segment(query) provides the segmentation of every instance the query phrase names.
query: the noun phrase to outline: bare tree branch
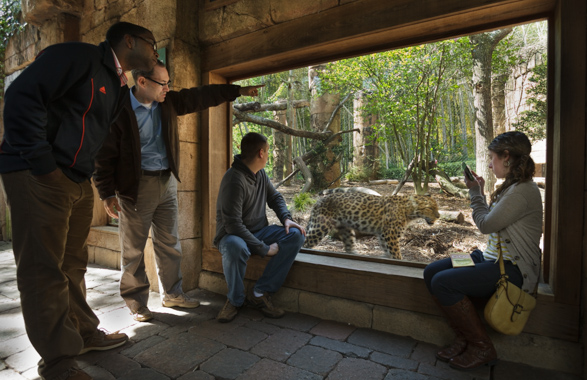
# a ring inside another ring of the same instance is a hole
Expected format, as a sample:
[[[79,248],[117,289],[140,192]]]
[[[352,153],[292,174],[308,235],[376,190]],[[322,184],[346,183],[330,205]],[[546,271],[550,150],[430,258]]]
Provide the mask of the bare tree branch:
[[[236,120],[235,123],[245,121],[269,127],[290,135],[308,138],[321,141],[320,146],[326,146],[345,133],[360,132],[360,129],[355,129],[338,132],[334,134],[327,130],[340,109],[352,94],[346,96],[337,106],[333,112],[323,132],[317,132],[307,131],[290,128],[278,122],[258,116],[249,114],[246,112],[251,111],[257,112],[262,111],[287,110],[287,102],[279,102],[262,105],[257,102],[253,102],[233,105],[233,114]],[[301,171],[306,181],[305,185],[301,192],[305,192],[309,190],[313,181],[312,176],[306,165],[318,156],[319,147],[315,147],[314,149],[294,159],[297,169],[284,179],[274,186],[277,188]],[[303,100],[298,101],[294,101],[294,107],[302,107],[309,106],[309,102]]]
[[[236,118],[242,121],[246,121],[254,123],[259,125],[263,125],[277,130],[287,134],[295,136],[308,138],[322,141],[328,139],[328,137],[332,135],[332,132],[317,132],[307,131],[296,129],[290,128],[278,122],[254,115],[249,114],[242,112],[238,110],[233,108],[233,113]]]
[[[397,195],[403,186],[407,181],[407,180],[411,174],[412,171],[418,160],[418,156],[416,154],[408,166],[404,175],[404,176],[392,193],[392,195]]]
[[[257,112],[268,111],[287,110],[287,102],[286,100],[267,104],[261,104],[258,102],[251,102],[247,103],[233,104],[233,108],[243,112]],[[293,100],[293,108],[301,108],[310,106],[310,102],[306,100]]]
[[[310,163],[313,159],[317,157],[318,154],[317,147],[312,150],[307,152],[303,155],[293,160],[295,163],[298,158],[306,164]],[[327,145],[335,138],[342,134],[346,133],[357,132],[361,132],[357,129],[353,129],[351,130],[341,131],[331,136],[321,144]],[[294,170],[290,175],[278,183],[273,186],[277,188],[290,179],[300,171],[299,167],[298,169]]]
[[[310,189],[312,185],[313,179],[312,175],[310,171],[301,157],[295,157],[294,162],[299,169],[302,173],[305,179],[305,183],[301,191],[301,193],[305,193],[306,192]]]
[[[276,188],[276,189],[280,187],[281,185],[289,180],[301,170],[299,168],[295,170],[284,179],[273,186]],[[295,158],[294,161],[295,163]]]

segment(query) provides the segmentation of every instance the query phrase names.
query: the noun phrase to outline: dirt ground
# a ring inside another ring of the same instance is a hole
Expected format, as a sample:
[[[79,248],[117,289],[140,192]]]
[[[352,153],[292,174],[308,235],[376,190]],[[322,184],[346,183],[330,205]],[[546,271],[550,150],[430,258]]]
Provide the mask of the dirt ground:
[[[448,256],[448,252],[471,252],[476,248],[484,249],[487,242],[487,237],[479,232],[471,217],[471,210],[468,199],[457,198],[440,192],[439,185],[430,183],[430,194],[437,201],[440,211],[462,212],[464,219],[464,223],[449,222],[439,219],[432,226],[428,226],[425,221],[421,219],[414,222],[407,227],[400,241],[400,248],[404,260],[416,262],[429,263]],[[288,186],[280,186],[278,189],[284,197],[296,220],[306,227],[310,216],[310,211],[300,212],[294,209],[292,199],[302,188],[303,183],[293,183]],[[372,236],[357,240],[356,248],[359,254],[375,257],[383,254],[376,237]],[[382,195],[391,195],[396,185],[383,184],[355,183],[347,182],[340,185],[345,187],[358,186],[372,189]],[[342,243],[327,236],[315,249],[323,251],[344,252],[344,247]],[[401,189],[400,194],[408,195],[415,194],[413,185],[407,182]],[[269,222],[279,224],[274,212],[269,209],[268,214]]]

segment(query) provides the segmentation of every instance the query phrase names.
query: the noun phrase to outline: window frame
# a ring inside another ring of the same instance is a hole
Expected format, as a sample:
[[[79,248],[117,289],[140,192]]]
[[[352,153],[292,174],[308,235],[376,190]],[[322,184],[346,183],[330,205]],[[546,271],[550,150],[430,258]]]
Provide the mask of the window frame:
[[[585,58],[577,59],[585,50],[585,21],[576,7],[586,10],[581,1],[534,0],[485,2],[480,0],[452,2],[441,9],[434,5],[435,1],[427,0],[429,8],[419,5],[423,12],[410,8],[411,2],[399,10],[387,2],[372,2],[374,7],[367,9],[362,2],[350,3],[319,15],[311,15],[208,46],[202,52],[203,84],[220,84],[277,71],[439,40],[544,19],[549,20],[549,116],[547,132],[547,179],[544,243],[545,247],[543,273],[549,285],[541,287],[537,310],[528,324],[527,331],[543,335],[574,341],[579,340],[579,325],[584,226],[585,156]],[[379,263],[377,259],[369,259],[367,264],[377,263],[381,268],[359,264],[342,254],[325,253],[320,260],[310,258],[304,249],[292,269],[284,286],[329,295],[431,314],[438,314],[419,275],[402,273],[414,269],[422,271],[423,264],[402,262]],[[216,197],[220,180],[232,161],[230,124],[231,116],[230,107],[225,104],[202,113],[202,199],[203,220],[211,222],[203,225],[202,269],[222,273],[220,255],[213,245]],[[252,257],[247,270],[247,279],[259,278],[267,259]],[[324,20],[338,20],[341,30],[325,29]],[[312,44],[308,44],[307,37],[311,30],[317,36]],[[355,25],[348,20],[371,20]],[[296,35],[302,27],[309,32],[300,36]],[[373,297],[374,292],[385,295]]]

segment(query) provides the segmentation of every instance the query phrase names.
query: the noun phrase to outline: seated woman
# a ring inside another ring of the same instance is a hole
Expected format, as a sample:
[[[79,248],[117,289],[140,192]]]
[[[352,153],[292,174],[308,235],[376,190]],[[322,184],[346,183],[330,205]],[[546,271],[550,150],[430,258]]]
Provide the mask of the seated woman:
[[[525,133],[510,131],[497,136],[488,146],[491,168],[497,178],[504,178],[504,182],[492,193],[488,205],[483,192],[485,180],[473,173],[475,180],[464,179],[470,194],[473,220],[480,231],[489,235],[487,247],[484,252],[476,249],[471,255],[476,266],[452,268],[450,257],[430,264],[424,270],[424,279],[429,291],[448,319],[449,324],[456,334],[456,339],[453,344],[438,352],[436,356],[439,360],[449,362],[452,368],[463,370],[473,369],[485,364],[494,365],[497,361],[497,353],[479,316],[468,297],[489,297],[495,292],[500,273],[499,265],[495,265],[501,244],[506,272],[511,282],[530,294],[534,294],[537,288],[541,262],[541,251],[539,246],[542,233],[543,210],[541,196],[536,183],[532,181],[536,165],[530,156],[531,144]]]

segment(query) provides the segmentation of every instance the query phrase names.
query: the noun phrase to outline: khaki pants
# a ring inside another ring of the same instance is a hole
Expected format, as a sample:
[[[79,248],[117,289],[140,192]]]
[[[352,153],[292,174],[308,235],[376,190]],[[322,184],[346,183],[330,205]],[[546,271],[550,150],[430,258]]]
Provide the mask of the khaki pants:
[[[42,358],[38,373],[43,377],[55,376],[76,365],[75,358],[88,340],[96,333],[99,320],[86,302],[85,276],[88,259],[86,240],[89,233],[93,210],[93,191],[89,182],[75,183],[64,175],[57,181],[40,181],[27,170],[1,174],[11,212],[13,239],[13,247],[17,268],[17,282],[20,293],[22,311],[28,336],[32,344]]]
[[[136,206],[124,198],[118,198],[121,208],[120,215],[119,232],[121,245],[122,265],[122,272],[120,284],[120,294],[131,311],[135,311],[142,306],[147,306],[150,284],[146,273],[144,257],[144,251],[148,238],[149,230],[152,230],[152,239],[158,273],[161,296],[169,295],[176,296],[183,293],[182,286],[181,263],[182,254],[178,231],[178,214],[177,181],[173,175],[158,176],[143,176],[140,181]]]

